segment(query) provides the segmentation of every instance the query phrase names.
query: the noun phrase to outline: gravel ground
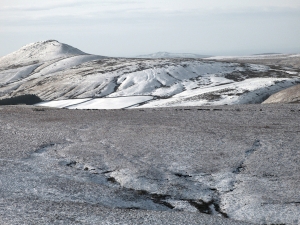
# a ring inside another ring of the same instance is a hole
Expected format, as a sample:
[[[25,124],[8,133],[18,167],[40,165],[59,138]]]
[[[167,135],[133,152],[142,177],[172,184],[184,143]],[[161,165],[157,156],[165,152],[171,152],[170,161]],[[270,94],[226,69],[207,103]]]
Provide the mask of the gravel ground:
[[[300,224],[300,139],[300,105],[273,105],[248,105],[120,110],[77,110],[59,109],[25,106],[0,106],[0,224],[248,224]]]

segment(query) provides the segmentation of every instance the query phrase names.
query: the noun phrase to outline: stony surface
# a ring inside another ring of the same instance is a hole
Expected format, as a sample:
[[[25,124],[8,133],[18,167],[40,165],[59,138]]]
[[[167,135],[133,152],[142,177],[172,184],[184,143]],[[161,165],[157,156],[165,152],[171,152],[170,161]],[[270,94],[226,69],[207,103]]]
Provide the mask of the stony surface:
[[[265,224],[300,224],[300,154],[299,147],[300,119],[300,105],[279,105],[256,105],[150,109],[112,110],[74,110],[21,106],[0,106],[0,224],[244,224],[248,223]]]

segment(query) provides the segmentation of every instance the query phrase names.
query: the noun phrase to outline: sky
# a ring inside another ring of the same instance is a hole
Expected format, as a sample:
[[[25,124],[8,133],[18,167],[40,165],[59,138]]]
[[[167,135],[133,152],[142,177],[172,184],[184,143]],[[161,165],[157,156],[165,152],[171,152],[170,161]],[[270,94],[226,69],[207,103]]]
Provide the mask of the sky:
[[[109,56],[134,56],[164,51],[175,53],[191,53],[209,55],[244,55],[264,53],[300,53],[300,0],[294,0],[58,0],[0,0],[0,57],[14,51],[27,44],[38,41],[53,39],[73,46],[87,53]]]

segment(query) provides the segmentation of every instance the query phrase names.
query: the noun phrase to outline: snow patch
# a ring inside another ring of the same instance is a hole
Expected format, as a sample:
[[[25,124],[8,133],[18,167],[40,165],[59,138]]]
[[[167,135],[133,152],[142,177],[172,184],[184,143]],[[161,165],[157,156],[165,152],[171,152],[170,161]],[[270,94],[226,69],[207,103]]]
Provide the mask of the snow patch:
[[[108,98],[104,98],[94,99],[77,105],[69,106],[66,108],[73,109],[120,109],[125,108],[139,104],[150,100],[154,98],[151,96],[130,96],[128,97]]]
[[[91,98],[88,98],[84,99],[76,99],[60,100],[54,101],[42,102],[34,105],[37,106],[42,106],[49,107],[62,108],[77,104],[85,102],[91,100]]]

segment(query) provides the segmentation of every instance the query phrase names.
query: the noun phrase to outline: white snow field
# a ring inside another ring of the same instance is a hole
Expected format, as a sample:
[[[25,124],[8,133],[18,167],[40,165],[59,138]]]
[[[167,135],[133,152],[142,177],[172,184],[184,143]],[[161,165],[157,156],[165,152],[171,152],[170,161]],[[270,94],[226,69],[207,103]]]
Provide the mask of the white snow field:
[[[130,96],[128,97],[123,97],[105,98],[91,99],[93,98],[77,99],[60,100],[54,101],[44,102],[36,104],[34,105],[38,106],[42,106],[59,108],[78,109],[119,109],[124,108],[133,107],[137,105],[150,100],[154,98],[151,96]]]
[[[52,40],[27,45],[19,50],[8,55],[0,58],[0,99],[27,94],[35,94],[47,103],[43,105],[62,107],[56,102],[52,103],[48,101],[69,100],[80,101],[87,98],[102,98],[103,100],[93,100],[93,104],[87,102],[84,107],[103,108],[129,107],[132,102],[135,107],[158,107],[189,106],[262,103],[269,96],[281,90],[299,83],[299,76],[300,70],[299,66],[290,65],[286,62],[299,61],[300,55],[263,55],[244,57],[213,57],[205,59],[193,58],[144,58],[111,58],[94,55],[89,55],[71,46]],[[152,98],[145,101],[133,96],[147,96]],[[285,62],[278,65],[274,62],[280,61]],[[132,97],[128,98],[115,99],[118,97]],[[159,56],[166,56],[162,52]]]
[[[131,106],[134,106],[139,104],[150,100],[154,98],[151,96],[128,96],[130,97],[125,97],[107,98],[103,98],[95,99],[76,105],[69,106],[66,108],[73,109],[116,109],[127,108]]]
[[[63,108],[74,105],[78,104],[88,101],[92,100],[90,99],[92,98],[88,98],[84,99],[75,99],[61,100],[45,102],[42,102],[34,105],[39,106],[44,106],[48,107]]]

